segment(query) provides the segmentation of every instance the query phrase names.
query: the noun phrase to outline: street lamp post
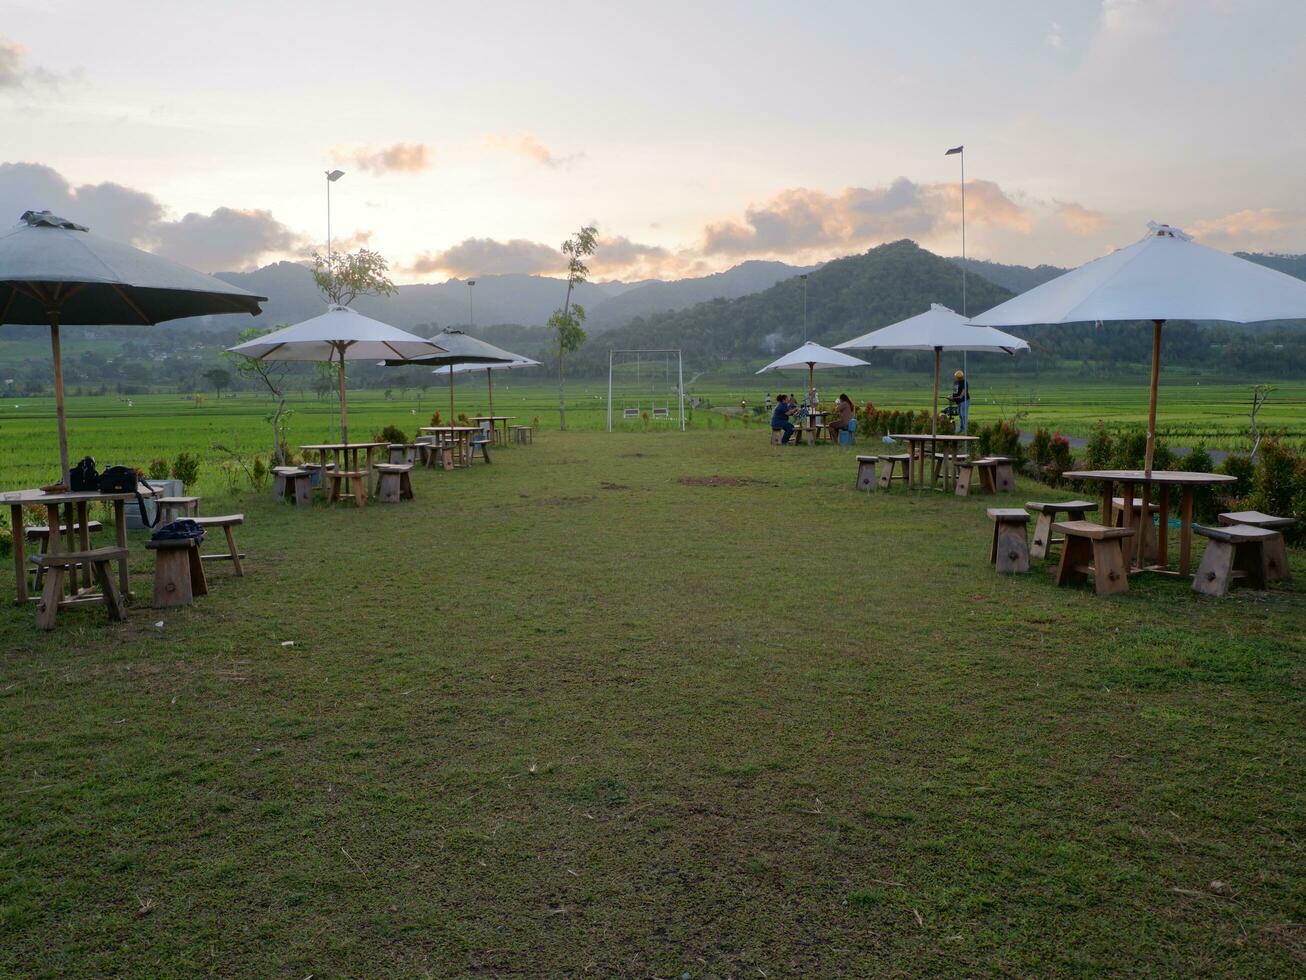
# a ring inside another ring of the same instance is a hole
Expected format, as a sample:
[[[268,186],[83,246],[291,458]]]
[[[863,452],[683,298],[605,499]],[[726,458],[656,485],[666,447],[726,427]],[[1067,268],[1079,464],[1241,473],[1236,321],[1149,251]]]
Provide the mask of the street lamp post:
[[[337,168],[333,170],[324,172],[326,179],[326,207],[327,229],[328,259],[328,269],[333,279],[334,273],[331,226],[331,184],[338,181],[345,173]]]
[[[966,239],[965,222],[966,218],[965,193],[964,144],[946,150],[945,155],[958,155],[960,164],[960,195],[961,217],[962,271],[962,317],[968,317],[967,296]],[[967,354],[963,350],[963,372],[967,377],[967,384],[969,380],[967,366]]]
[[[475,323],[474,319],[473,288],[476,284],[476,279],[468,279],[467,284],[469,290],[468,294],[469,310],[469,327],[474,329]]]
[[[804,344],[807,343],[808,337],[807,295],[807,289],[808,275],[803,273],[800,277],[803,283],[803,338]]]

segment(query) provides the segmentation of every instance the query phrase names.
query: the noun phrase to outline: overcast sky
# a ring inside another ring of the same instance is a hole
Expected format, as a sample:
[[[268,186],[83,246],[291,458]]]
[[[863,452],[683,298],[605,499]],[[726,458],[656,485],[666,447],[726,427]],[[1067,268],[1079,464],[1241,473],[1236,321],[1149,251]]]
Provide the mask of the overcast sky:
[[[41,206],[213,272],[301,256],[325,240],[324,168],[348,172],[333,188],[333,232],[341,246],[370,245],[388,257],[402,282],[504,272],[558,272],[557,243],[582,222],[597,222],[603,243],[595,271],[606,278],[702,274],[751,258],[819,261],[906,236],[944,254],[959,254],[958,158],[942,151],[966,144],[968,254],[1005,262],[1075,264],[1140,238],[1149,219],[1169,221],[1217,247],[1306,252],[1306,3],[1298,0],[879,0],[588,2],[336,2],[0,0],[0,220]]]

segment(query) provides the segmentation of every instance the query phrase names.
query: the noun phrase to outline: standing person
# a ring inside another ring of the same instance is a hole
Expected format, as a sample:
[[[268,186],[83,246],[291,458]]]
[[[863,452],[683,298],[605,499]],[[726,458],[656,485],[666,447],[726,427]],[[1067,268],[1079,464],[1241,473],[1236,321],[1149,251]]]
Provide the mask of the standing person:
[[[965,433],[967,429],[970,398],[968,384],[963,371],[957,370],[954,375],[954,382],[953,389],[949,396],[949,402],[957,406],[959,417],[959,433]]]
[[[773,407],[773,402],[772,397],[770,392],[768,391],[765,398],[765,407],[767,412],[770,413]]]
[[[784,433],[780,442],[787,445],[793,435],[795,428],[789,417],[797,411],[796,405],[791,404],[786,394],[779,394],[777,398],[776,404],[771,417],[771,425],[772,431],[780,431]]]
[[[834,416],[828,425],[829,435],[831,441],[837,442],[839,432],[847,430],[850,422],[855,416],[855,409],[847,393],[841,393],[836,403]]]

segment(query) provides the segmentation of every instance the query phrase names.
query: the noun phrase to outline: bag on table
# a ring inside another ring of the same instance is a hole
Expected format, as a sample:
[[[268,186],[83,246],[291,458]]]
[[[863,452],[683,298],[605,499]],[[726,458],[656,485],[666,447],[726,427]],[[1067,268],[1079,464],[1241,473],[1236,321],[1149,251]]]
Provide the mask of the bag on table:
[[[161,517],[162,512],[157,506],[153,521],[148,517],[143,496],[139,491],[141,486],[153,492],[154,488],[132,468],[121,466],[109,466],[99,475],[98,489],[101,494],[135,494],[141,521],[144,526],[151,528],[157,525]]]
[[[98,492],[100,476],[94,458],[87,456],[70,469],[69,478],[69,489],[74,492]]]

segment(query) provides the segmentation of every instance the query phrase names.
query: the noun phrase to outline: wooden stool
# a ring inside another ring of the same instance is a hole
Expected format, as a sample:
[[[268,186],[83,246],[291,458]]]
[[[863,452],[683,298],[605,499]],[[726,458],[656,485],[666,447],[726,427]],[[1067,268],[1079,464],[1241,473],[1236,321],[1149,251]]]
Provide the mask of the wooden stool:
[[[165,524],[180,517],[194,517],[199,515],[199,505],[202,498],[197,496],[163,496],[154,498],[160,514],[159,524]]]
[[[990,561],[999,573],[1010,574],[1027,573],[1030,567],[1026,533],[1029,515],[1025,510],[1018,508],[988,508],[987,515],[994,522]]]
[[[1281,535],[1277,531],[1244,525],[1235,525],[1217,528],[1205,527],[1193,524],[1193,532],[1210,539],[1193,580],[1192,587],[1194,591],[1213,596],[1223,596],[1227,594],[1234,580],[1243,579],[1253,588],[1262,589],[1266,587],[1266,560],[1264,551],[1266,543]]]
[[[1068,520],[1083,520],[1086,513],[1097,509],[1097,505],[1093,502],[1081,500],[1048,503],[1030,501],[1026,502],[1025,508],[1038,514],[1032,543],[1029,550],[1032,558],[1047,559],[1054,544],[1059,544],[1063,539],[1054,537],[1052,530],[1058,514],[1065,512]]]
[[[991,494],[996,492],[995,472],[998,464],[995,460],[986,458],[982,459],[959,461],[956,485],[954,492],[956,496],[969,496],[973,491]]]
[[[413,443],[388,444],[389,464],[415,463],[417,458],[417,446]]]
[[[772,429],[771,432],[770,444],[774,446],[780,445],[782,444],[783,430],[779,429]]]
[[[245,555],[239,552],[234,538],[233,527],[242,525],[244,519],[243,514],[194,518],[197,524],[206,529],[214,527],[219,527],[223,529],[228,547],[228,553],[222,554],[201,554],[201,561],[231,561],[236,576],[243,577],[243,567],[241,562]],[[307,488],[307,480],[302,480],[302,485]]]
[[[402,500],[414,499],[410,478],[410,473],[413,467],[412,463],[401,463],[399,464],[377,464],[372,468],[377,472],[376,497],[379,503],[396,503]]]
[[[434,468],[438,467],[446,471],[452,471],[454,467],[454,455],[452,445],[444,440],[438,440],[429,444],[426,453],[427,466]]]
[[[871,491],[876,487],[876,466],[880,457],[873,455],[857,455],[857,474],[855,482],[855,489]]]
[[[1056,585],[1076,584],[1086,581],[1089,571],[1093,573],[1096,594],[1100,596],[1128,592],[1128,567],[1126,542],[1136,534],[1133,528],[1114,528],[1088,521],[1078,520],[1054,523],[1053,530],[1064,534],[1064,544],[1056,575]]]
[[[366,503],[367,494],[366,471],[336,470],[332,469],[325,474],[329,484],[328,497],[328,503],[334,503],[346,497],[352,498],[355,504],[360,507]]]
[[[1002,456],[991,456],[986,458],[995,463],[993,474],[995,493],[1014,492],[1014,458]]]
[[[127,548],[107,547],[92,550],[36,556],[38,569],[44,578],[44,585],[36,609],[36,623],[39,628],[47,631],[53,629],[60,606],[83,604],[88,600],[62,600],[65,576],[70,572],[75,573],[78,567],[89,565],[102,593],[103,600],[111,620],[121,621],[126,619],[126,604],[113,579],[110,563],[127,558]]]
[[[1124,497],[1112,497],[1113,510],[1112,523],[1117,527],[1132,527],[1138,530],[1141,525],[1142,541],[1142,558],[1154,560],[1157,556],[1157,539],[1155,526],[1150,517],[1160,511],[1156,501],[1150,501],[1148,507],[1148,519],[1140,522],[1139,515],[1142,501],[1138,498],[1131,498],[1129,509],[1126,509]]]
[[[533,431],[531,426],[521,425],[512,425],[510,429],[512,436],[512,441],[519,444],[530,444],[532,441]]]
[[[880,489],[889,490],[894,480],[906,481],[908,477],[908,469],[910,465],[910,456],[906,453],[880,456],[880,465],[877,482]],[[895,469],[899,470],[899,475],[895,476]]]
[[[1222,525],[1243,525],[1277,532],[1275,539],[1264,541],[1263,548],[1265,560],[1265,578],[1267,582],[1291,580],[1291,572],[1283,532],[1295,526],[1296,521],[1292,518],[1271,516],[1257,511],[1220,513],[1217,517]]]
[[[477,449],[479,449],[486,464],[490,464],[491,462],[489,451],[490,437],[483,435],[481,437],[471,440],[468,458],[468,466],[474,461]]]
[[[155,551],[155,573],[152,606],[156,608],[167,608],[192,604],[194,596],[207,595],[207,584],[197,541],[193,539],[147,540],[145,548]]]
[[[279,467],[275,470],[274,495],[276,499],[295,505],[312,504],[312,475],[309,470],[292,467]]]
[[[50,531],[48,526],[32,526],[25,529],[25,539],[32,544],[33,550],[40,553],[47,552],[49,545]],[[41,554],[33,554],[30,559],[33,565],[33,591],[41,591],[45,571],[38,560]],[[86,540],[89,544],[89,535],[102,531],[102,522],[87,520],[85,530]],[[81,537],[82,527],[81,523],[73,523],[72,530],[76,536]],[[66,525],[60,525],[57,530],[60,536],[66,535],[70,528]],[[83,580],[89,584],[90,578],[88,574]]]

